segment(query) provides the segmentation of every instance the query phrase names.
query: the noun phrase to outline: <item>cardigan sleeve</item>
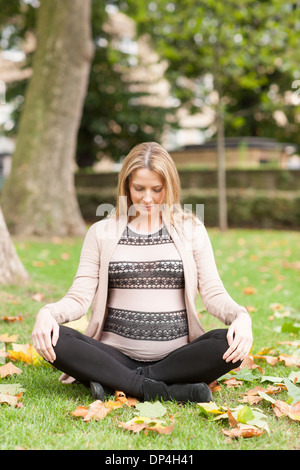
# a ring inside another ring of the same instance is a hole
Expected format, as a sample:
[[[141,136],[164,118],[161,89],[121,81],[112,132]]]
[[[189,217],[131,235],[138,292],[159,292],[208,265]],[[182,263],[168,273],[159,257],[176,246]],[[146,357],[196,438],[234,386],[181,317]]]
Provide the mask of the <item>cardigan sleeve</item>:
[[[227,325],[231,324],[241,312],[248,314],[247,309],[234,301],[225,288],[218,272],[211,243],[205,227],[202,223],[197,226],[195,231],[194,246],[193,252],[197,270],[197,277],[198,289],[205,308],[209,313],[215,316]]]
[[[99,279],[100,261],[100,241],[97,237],[97,223],[91,226],[86,235],[84,241],[80,257],[79,265],[75,276],[72,285],[65,296],[60,300],[54,303],[47,304],[43,308],[48,308],[58,323],[64,323],[78,319],[87,313],[94,297],[98,284]]]

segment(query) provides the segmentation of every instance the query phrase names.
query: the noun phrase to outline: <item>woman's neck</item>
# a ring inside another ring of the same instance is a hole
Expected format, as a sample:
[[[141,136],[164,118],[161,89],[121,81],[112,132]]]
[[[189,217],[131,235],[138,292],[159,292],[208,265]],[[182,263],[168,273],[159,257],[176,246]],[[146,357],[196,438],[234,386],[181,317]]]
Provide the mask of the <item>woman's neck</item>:
[[[149,232],[149,233],[154,231],[160,227],[162,223],[162,217],[160,216],[155,218],[151,217],[139,217],[141,216],[134,218],[130,217],[128,222],[130,223],[131,227],[138,231],[143,232]]]

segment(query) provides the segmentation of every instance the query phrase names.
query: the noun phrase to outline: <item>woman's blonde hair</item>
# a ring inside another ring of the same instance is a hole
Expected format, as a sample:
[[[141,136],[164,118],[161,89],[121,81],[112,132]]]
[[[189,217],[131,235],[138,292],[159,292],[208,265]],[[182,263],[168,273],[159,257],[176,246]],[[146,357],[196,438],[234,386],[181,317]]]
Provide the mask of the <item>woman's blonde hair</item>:
[[[129,209],[132,205],[129,187],[129,179],[134,171],[141,168],[146,168],[159,174],[164,181],[165,195],[162,205],[162,209],[166,218],[169,223],[174,223],[181,221],[186,218],[192,218],[196,223],[196,219],[193,213],[183,208],[181,204],[181,187],[179,175],[177,169],[173,160],[169,153],[159,144],[155,142],[145,142],[134,147],[125,158],[120,172],[118,178],[117,204],[114,213],[117,219],[122,215],[129,214]]]

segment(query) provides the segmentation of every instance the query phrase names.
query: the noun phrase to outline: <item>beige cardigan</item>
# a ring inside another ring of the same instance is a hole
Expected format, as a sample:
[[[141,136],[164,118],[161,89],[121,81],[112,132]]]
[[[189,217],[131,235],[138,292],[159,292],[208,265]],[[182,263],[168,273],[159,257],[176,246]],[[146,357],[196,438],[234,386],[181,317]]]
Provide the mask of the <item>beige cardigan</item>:
[[[117,219],[113,217],[106,218],[92,225],[86,235],[83,245],[78,269],[72,285],[66,295],[57,302],[46,305],[42,308],[48,308],[55,319],[61,324],[75,320],[87,313],[92,303],[91,315],[86,334],[100,341],[107,310],[108,278],[109,261],[127,224],[127,216]],[[197,315],[195,304],[198,289],[206,310],[227,325],[231,324],[241,311],[247,314],[246,309],[235,302],[227,292],[218,274],[210,241],[206,229],[200,221],[197,225],[190,219],[181,224],[177,223],[168,223],[163,214],[163,221],[174,242],[182,259],[185,279],[185,298],[189,331],[189,341],[193,340],[205,332]],[[65,375],[61,378],[65,382],[69,381]]]

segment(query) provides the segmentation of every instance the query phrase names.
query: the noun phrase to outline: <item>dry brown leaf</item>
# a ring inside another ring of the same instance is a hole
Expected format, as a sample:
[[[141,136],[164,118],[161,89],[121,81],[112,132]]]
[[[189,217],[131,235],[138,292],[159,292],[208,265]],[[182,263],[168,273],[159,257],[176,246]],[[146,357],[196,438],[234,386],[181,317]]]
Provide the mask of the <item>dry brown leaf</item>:
[[[251,396],[245,395],[241,401],[241,402],[246,403],[250,405],[255,405],[264,400],[263,399],[263,398],[257,395]]]
[[[83,417],[83,419],[86,415],[88,411],[88,409],[84,406],[78,406],[75,411],[74,411],[69,414],[73,414],[71,415],[78,417]]]
[[[171,416],[169,417],[172,423],[168,426],[164,425],[161,420],[155,418],[142,417],[138,416],[127,422],[124,422],[116,420],[118,424],[118,426],[134,433],[138,433],[143,430],[147,433],[149,431],[153,431],[162,434],[169,435],[173,431],[174,427],[174,418]]]
[[[2,315],[1,320],[9,322],[22,321],[23,321],[23,317],[19,315],[20,316],[3,316]]]
[[[145,422],[136,422],[131,420],[127,422],[124,422],[116,420],[119,426],[129,431],[131,431],[135,433],[139,433],[141,430],[145,429],[147,425],[146,424]]]
[[[97,420],[105,418],[107,415],[111,410],[105,407],[104,403],[100,400],[96,400],[96,401],[90,404],[88,408],[88,411],[86,415],[83,420],[84,421],[89,421],[92,419]]]
[[[279,400],[274,403],[273,404],[274,413],[276,417],[288,416],[289,417],[293,420],[298,421],[300,421],[300,401],[294,404],[295,405],[290,405],[285,402]]]
[[[240,387],[243,383],[243,382],[238,380],[234,377],[232,377],[232,378],[224,380],[225,385],[226,383],[227,388],[236,387]]]
[[[116,402],[119,402],[124,404],[128,406],[135,406],[138,402],[139,401],[135,398],[131,397],[126,397],[125,393],[121,391],[116,390],[115,393],[115,398]]]
[[[242,369],[242,368],[246,367],[249,369],[253,369],[258,368],[262,374],[263,373],[264,373],[263,369],[253,361],[253,355],[248,355],[242,362],[240,366],[239,367],[235,369],[233,369],[237,371]]]
[[[223,434],[230,437],[231,438],[237,438],[241,437],[246,438],[254,437],[262,435],[265,431],[264,429],[254,427],[254,426],[247,425],[239,423],[238,426],[229,430],[222,429]]]
[[[22,392],[16,395],[4,394],[0,394],[0,403],[5,403],[15,407],[20,407],[24,404],[18,402],[22,396]]]
[[[269,364],[273,366],[274,365],[278,362],[278,357],[274,356],[266,355],[254,355],[253,357],[256,359],[261,359],[266,360]]]
[[[286,367],[300,367],[300,358],[295,356],[296,357],[285,354],[281,354],[277,357],[279,361],[284,362]]]
[[[228,419],[230,427],[234,428],[238,426],[239,423],[238,422],[233,416],[231,412],[232,411],[228,409],[227,412]]]
[[[15,366],[14,365],[12,362],[10,362],[0,367],[0,377],[3,378],[9,375],[17,374],[21,374],[22,372],[22,370]]]
[[[245,403],[252,405],[256,404],[264,400],[264,398],[259,395],[259,392],[263,392],[270,395],[273,394],[280,392],[282,388],[286,388],[284,384],[278,384],[278,386],[270,386],[269,385],[267,389],[262,388],[264,387],[257,386],[252,389],[249,390],[245,393],[241,394],[241,396],[243,396],[242,402]]]
[[[256,289],[254,287],[250,286],[247,287],[243,289],[243,293],[247,295],[253,295],[256,291]]]
[[[7,342],[16,342],[19,336],[18,334],[9,336],[6,332],[5,334],[0,335],[0,341]]]
[[[172,424],[168,426],[165,426],[160,423],[157,423],[153,426],[149,426],[146,430],[154,431],[160,434],[170,435],[174,428],[174,418],[171,416],[169,417],[172,422]]]
[[[222,388],[218,381],[216,380],[214,381],[209,384],[208,385],[212,393],[216,392],[217,391],[221,391],[222,389]]]
[[[273,366],[277,363],[280,362],[284,362],[284,363],[286,367],[300,367],[300,358],[296,356],[293,356],[285,354],[281,354],[278,356],[274,356],[258,354],[259,355],[254,355],[253,357],[257,359],[261,359],[266,360],[269,364]]]

